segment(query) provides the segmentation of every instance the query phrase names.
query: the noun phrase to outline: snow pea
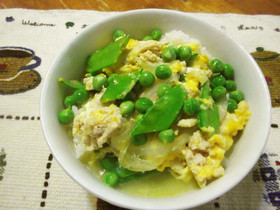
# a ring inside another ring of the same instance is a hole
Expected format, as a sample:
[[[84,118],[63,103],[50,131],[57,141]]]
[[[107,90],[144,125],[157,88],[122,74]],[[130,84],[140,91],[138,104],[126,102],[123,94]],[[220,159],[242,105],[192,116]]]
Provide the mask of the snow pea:
[[[116,63],[123,50],[127,44],[130,38],[131,37],[127,35],[113,42],[101,49],[93,53],[89,58],[87,64],[88,65],[87,70],[88,72],[93,73],[102,69],[103,68],[111,66]]]
[[[116,173],[119,177],[123,178],[136,174],[137,172],[129,170],[121,166],[118,162],[117,158],[115,157],[105,157],[101,159],[99,159],[99,161],[103,168],[111,172],[112,172]]]
[[[62,78],[58,78],[58,82],[63,84],[68,87],[70,87],[74,89],[85,89],[85,85],[82,83],[76,80],[66,80]]]
[[[109,84],[106,90],[102,96],[100,100],[102,102],[108,102],[113,101],[117,99],[124,99],[125,97],[131,90],[137,82],[139,79],[141,74],[141,70],[140,70],[133,73],[117,75],[116,74],[109,83]]]
[[[201,93],[201,94],[202,104],[203,108],[201,108],[198,114],[198,125],[201,130],[205,132],[210,136],[214,134],[218,131],[219,125],[219,114],[218,107],[214,102],[211,107],[202,100],[212,100],[210,87],[209,82],[206,82],[203,87]]]
[[[147,133],[164,130],[168,129],[174,121],[181,110],[186,96],[186,90],[181,86],[179,85],[174,87],[167,92],[157,101],[150,107],[142,118],[138,121],[133,129],[129,135],[133,136],[140,134]]]

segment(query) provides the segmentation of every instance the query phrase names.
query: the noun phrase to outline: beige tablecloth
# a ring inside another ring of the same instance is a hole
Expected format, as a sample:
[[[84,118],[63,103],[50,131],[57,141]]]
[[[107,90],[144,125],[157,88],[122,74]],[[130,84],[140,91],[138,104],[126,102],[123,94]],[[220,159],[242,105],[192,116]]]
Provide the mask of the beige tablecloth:
[[[89,25],[115,14],[107,12],[68,10],[52,10],[48,11],[17,9],[1,9],[0,14],[0,209],[67,209],[115,209],[117,208],[101,200],[90,194],[72,180],[62,169],[52,155],[45,141],[40,123],[39,106],[40,93],[45,75],[53,59],[67,42]],[[247,51],[251,53],[261,67],[269,85],[273,105],[271,131],[265,150],[254,168],[242,182],[228,193],[197,209],[280,209],[280,110],[280,56],[280,16],[272,16],[258,15],[254,16],[230,14],[219,15],[215,14],[194,14],[195,16],[213,24],[230,34],[245,47]]]

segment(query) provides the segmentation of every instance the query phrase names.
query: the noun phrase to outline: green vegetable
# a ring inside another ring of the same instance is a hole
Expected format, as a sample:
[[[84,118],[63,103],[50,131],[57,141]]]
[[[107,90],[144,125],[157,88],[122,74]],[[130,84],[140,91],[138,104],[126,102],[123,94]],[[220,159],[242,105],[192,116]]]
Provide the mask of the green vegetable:
[[[214,59],[210,61],[210,69],[215,73],[222,73],[224,70],[224,64],[222,63],[223,62],[217,59]]]
[[[85,89],[85,85],[82,83],[76,80],[64,80],[63,78],[59,78],[58,81],[58,82],[63,84],[68,87],[70,87],[76,89]]]
[[[191,58],[190,56],[190,60],[194,60],[199,54],[200,53],[192,53]]]
[[[155,170],[149,171],[144,172],[146,173],[132,171],[127,169],[123,167],[118,163],[118,159],[115,157],[103,157],[105,158],[99,159],[99,161],[101,165],[108,173],[105,175],[104,182],[110,186],[114,186],[118,184],[118,183],[122,183],[130,181],[144,176],[155,172]]]
[[[236,82],[233,80],[226,80],[225,85],[225,86],[228,91],[232,91],[236,90]]]
[[[98,50],[89,57],[87,64],[88,64],[88,69],[87,67],[88,72],[93,73],[102,69],[103,68],[111,66],[116,63],[123,50],[127,44],[130,38],[131,37],[127,35],[113,42],[103,48],[99,50]]]
[[[211,87],[214,88],[218,86],[224,86],[226,81],[226,79],[221,75],[217,76],[213,77],[213,78],[210,84]]]
[[[76,103],[78,104],[82,103],[88,98],[88,94],[86,90],[84,89],[80,89],[76,90],[73,94],[73,96],[72,96]]]
[[[179,77],[179,81],[181,82],[185,82],[185,76],[182,74],[180,74]]]
[[[198,114],[198,113],[200,110],[200,104],[196,99],[192,98],[189,98],[185,100],[184,103],[183,110],[188,116],[192,116]]]
[[[169,46],[163,51],[162,55],[162,59],[166,62],[169,62],[176,59],[177,56],[176,51],[174,48],[174,46]]]
[[[107,87],[108,83],[108,78],[107,80],[106,76],[101,75],[97,75],[94,77],[93,78],[92,82],[94,90],[101,91],[103,87]]]
[[[230,99],[232,99],[236,101],[238,103],[243,100],[244,100],[244,95],[242,91],[240,90],[237,90],[230,92],[230,96],[229,94]]]
[[[125,101],[129,100],[130,101],[134,101],[136,98],[137,97],[135,92],[132,90],[131,91],[127,93],[126,97],[124,99]]]
[[[139,146],[140,146],[146,143],[147,141],[147,135],[145,134],[137,134],[139,135],[135,135],[131,137],[131,141],[134,145]]]
[[[113,35],[113,39],[115,40],[120,37],[125,35],[124,31],[119,29],[115,31]]]
[[[145,114],[140,114],[142,113],[138,114],[136,118],[136,122],[138,122],[144,115]]]
[[[214,100],[218,101],[222,99],[222,98],[226,96],[227,91],[225,87],[221,86],[219,86],[215,87],[212,91],[212,96],[214,99]]]
[[[172,72],[169,66],[168,66],[164,64],[157,66],[156,70],[155,71],[155,75],[160,79],[165,79],[169,78],[172,74]]]
[[[145,97],[141,97],[143,98],[140,98],[136,101],[135,106],[136,109],[141,113],[146,113],[146,112],[148,109],[149,108],[153,105],[153,102],[149,99]]]
[[[163,143],[165,144],[173,142],[175,138],[175,132],[171,129],[166,129],[168,130],[164,130],[159,133],[159,140]]]
[[[100,100],[102,102],[108,102],[113,101],[117,99],[124,99],[127,94],[128,93],[129,93],[139,79],[140,75],[141,75],[141,71],[135,71],[137,72],[126,74],[117,75],[112,79],[114,80],[110,82],[106,90],[102,96]]]
[[[105,157],[101,159],[99,159],[99,161],[103,168],[105,168],[107,170],[114,172],[116,172],[116,170],[119,166],[117,159],[118,158],[112,157]]]
[[[118,76],[118,74],[111,74],[108,78],[108,83],[111,83],[114,79],[114,78]]]
[[[229,99],[228,102],[227,110],[231,113],[234,112],[235,108],[236,110],[238,106],[236,101],[233,99]]]
[[[109,173],[105,175],[105,179],[104,180],[105,184],[109,185],[110,186],[115,186],[118,182],[119,178],[117,174],[113,172],[109,172]]]
[[[139,80],[140,85],[144,87],[148,87],[152,86],[155,80],[155,78],[154,74],[148,71],[146,71],[142,72],[142,73]]]
[[[130,115],[134,112],[135,107],[133,102],[131,101],[125,101],[121,103],[120,106],[121,114],[123,115],[127,115],[125,116]]]
[[[58,118],[60,123],[64,124],[68,124],[72,122],[74,118],[74,114],[72,110],[69,108],[63,110],[59,113]]]
[[[139,80],[134,86],[132,90],[133,91],[136,93],[139,93],[141,91],[142,87],[139,82]],[[139,76],[139,78],[140,78],[140,77]]]
[[[169,84],[164,84],[160,85],[157,91],[157,93],[158,97],[162,97],[165,93],[171,89],[171,85]]]
[[[229,64],[224,64],[224,69],[223,74],[224,76],[227,80],[232,79],[233,79],[234,75],[234,71],[231,65]]]
[[[69,96],[67,96],[64,100],[64,104],[66,108],[70,107],[76,104],[76,102],[75,98],[71,95]]]
[[[151,36],[153,40],[158,40],[156,41],[160,40],[160,39],[162,35],[161,31],[156,29],[151,32]]]
[[[205,132],[209,135],[213,135],[214,134],[218,131],[219,125],[219,112],[218,107],[214,102],[211,108],[208,104],[202,101],[207,100],[212,100],[211,95],[210,96],[211,91],[210,87],[209,82],[206,82],[203,87],[201,93],[201,97],[202,103],[201,108],[198,114],[198,125],[201,130]]]
[[[182,61],[186,60],[184,61],[186,61],[190,59],[192,55],[192,49],[188,46],[182,45],[184,46],[180,46],[178,49],[179,60],[180,59]]]
[[[153,40],[154,39],[150,36],[145,36],[143,39],[143,41]]]
[[[129,176],[122,178],[119,179],[119,183],[122,183],[134,180],[145,176],[150,174],[155,173],[158,171],[156,170],[151,170],[153,171],[139,172],[138,172],[130,176]]]
[[[148,109],[146,113],[139,121],[129,135],[134,136],[140,134],[147,133],[164,130],[169,128],[172,123],[173,123],[177,116],[180,112],[184,102],[184,100],[186,96],[186,91],[183,87],[178,85],[174,87],[165,94]]]
[[[136,172],[129,170],[123,167],[118,163],[118,159],[115,157],[105,157],[101,159],[99,159],[99,161],[102,167],[108,171],[116,173],[118,176],[123,178],[131,175],[136,173]]]

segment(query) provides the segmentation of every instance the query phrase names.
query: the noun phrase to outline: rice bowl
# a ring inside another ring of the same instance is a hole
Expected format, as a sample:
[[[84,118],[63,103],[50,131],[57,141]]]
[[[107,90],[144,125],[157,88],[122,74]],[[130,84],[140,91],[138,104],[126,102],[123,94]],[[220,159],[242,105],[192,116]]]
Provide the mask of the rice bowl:
[[[138,10],[124,13],[90,27],[75,38],[73,42],[64,49],[62,53],[56,60],[48,73],[42,94],[41,112],[44,131],[49,145],[55,156],[64,168],[75,180],[92,193],[103,199],[120,206],[131,208],[155,209],[184,208],[200,205],[213,199],[230,189],[235,185],[246,175],[256,162],[264,146],[268,131],[270,118],[270,100],[266,85],[263,76],[255,63],[245,50],[225,34],[214,27],[184,13],[161,10]],[[163,199],[149,199],[127,195],[106,186],[92,175],[80,162],[76,160],[72,147],[64,127],[57,122],[56,115],[62,108],[61,102],[47,105],[50,111],[46,111],[46,101],[57,101],[61,98],[66,95],[56,82],[56,79],[61,76],[67,79],[81,78],[82,74],[78,69],[85,65],[88,55],[101,48],[110,42],[110,37],[116,27],[124,29],[129,34],[138,39],[143,37],[155,28],[160,28],[164,33],[174,30],[179,30],[189,34],[199,40],[213,56],[233,65],[234,69],[247,69],[242,72],[239,70],[236,71],[236,81],[241,90],[244,90],[246,98],[250,106],[252,113],[252,117],[243,133],[241,138],[234,147],[233,151],[224,163],[227,174],[209,185],[205,188],[192,191],[181,195]],[[249,86],[256,87],[265,100],[261,101],[247,88]],[[250,162],[245,162],[239,161],[248,155],[252,157]],[[70,57],[73,59],[63,63],[58,61],[64,57]],[[261,124],[255,119],[260,119],[266,125],[261,129],[256,129]],[[265,111],[257,116],[253,114],[261,107]],[[249,145],[250,148],[255,148],[248,151],[242,150],[243,145]],[[226,42],[232,53],[230,54],[223,47]],[[248,77],[255,78],[255,81],[245,82]],[[249,139],[262,139],[257,142],[250,143]],[[144,19],[149,19],[145,25],[141,23]],[[96,31],[95,38],[89,35]],[[48,124],[49,120],[56,123],[52,125]],[[57,94],[51,95],[46,92],[52,92]],[[201,32],[208,31],[207,36]],[[77,56],[76,51],[83,52]],[[185,19],[184,23],[178,19]],[[253,128],[255,132],[250,132]],[[57,137],[61,141],[56,141]]]

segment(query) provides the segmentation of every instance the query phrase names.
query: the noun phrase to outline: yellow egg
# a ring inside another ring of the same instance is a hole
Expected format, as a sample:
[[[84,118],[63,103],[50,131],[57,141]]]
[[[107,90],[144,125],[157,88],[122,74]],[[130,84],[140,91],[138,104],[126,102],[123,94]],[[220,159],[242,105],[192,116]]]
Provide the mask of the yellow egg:
[[[133,48],[138,45],[139,41],[134,39],[130,39],[127,45],[126,44],[126,49],[131,50]]]

